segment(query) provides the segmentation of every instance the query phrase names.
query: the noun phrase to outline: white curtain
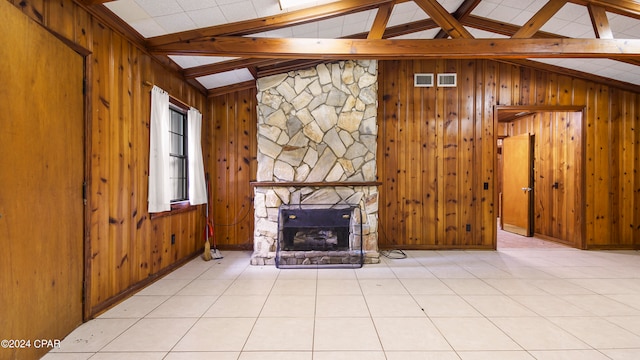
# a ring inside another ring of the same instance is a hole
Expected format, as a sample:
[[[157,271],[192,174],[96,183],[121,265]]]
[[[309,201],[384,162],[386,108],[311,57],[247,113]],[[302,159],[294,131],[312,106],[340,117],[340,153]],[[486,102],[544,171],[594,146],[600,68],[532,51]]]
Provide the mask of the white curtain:
[[[204,170],[201,140],[202,114],[196,109],[192,107],[187,114],[188,131],[187,140],[188,144],[189,196],[190,204],[195,205],[207,203],[207,190]]]
[[[169,95],[165,91],[155,85],[151,91],[150,143],[149,166],[149,182],[148,209],[149,213],[161,212],[170,210],[171,194],[169,180],[169,153],[170,139],[169,126],[170,122],[169,103]]]

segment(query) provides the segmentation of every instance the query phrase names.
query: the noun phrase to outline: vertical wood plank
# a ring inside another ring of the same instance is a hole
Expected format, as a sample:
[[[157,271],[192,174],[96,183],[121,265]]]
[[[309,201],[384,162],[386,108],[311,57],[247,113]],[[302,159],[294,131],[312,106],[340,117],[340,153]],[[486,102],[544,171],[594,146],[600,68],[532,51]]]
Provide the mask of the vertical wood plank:
[[[593,245],[601,245],[606,241],[610,241],[614,244],[618,242],[618,239],[610,239],[611,230],[611,183],[610,172],[612,171],[611,164],[611,139],[610,128],[609,87],[602,85],[597,85],[596,90],[595,109],[594,130],[595,134],[594,147],[595,154],[594,155],[595,162],[594,171],[594,228]]]
[[[478,191],[482,194],[481,201],[481,210],[482,218],[477,226],[481,226],[482,232],[482,244],[491,244],[495,249],[496,241],[496,233],[497,229],[496,216],[494,209],[494,202],[497,202],[497,195],[495,191],[494,169],[496,148],[493,131],[494,119],[494,108],[497,89],[496,88],[496,82],[498,75],[495,63],[487,61],[485,64],[484,86],[481,94],[484,98],[482,122],[482,131],[479,141],[482,157],[480,162],[482,165],[481,170],[483,185],[487,183],[488,189]]]
[[[383,236],[380,240],[380,247],[395,247],[398,243],[402,244],[404,240],[404,234],[400,232],[398,227],[399,219],[399,203],[397,191],[397,170],[398,158],[400,154],[396,139],[397,135],[398,107],[400,102],[398,84],[391,80],[396,78],[399,71],[400,61],[382,62],[382,100],[381,115],[382,126],[379,132],[384,135],[381,142],[384,160],[379,168],[382,172],[383,184],[380,191],[382,206],[380,210],[381,219],[380,223]]]
[[[442,105],[443,133],[443,171],[444,191],[444,219],[445,239],[446,243],[456,246],[461,245],[460,240],[464,237],[460,224],[459,210],[461,201],[459,197],[460,193],[459,156],[463,150],[459,146],[460,121],[458,113],[458,87],[454,88],[444,88],[440,89],[442,93]],[[444,61],[444,72],[457,73],[457,61]]]
[[[458,100],[459,105],[460,136],[458,141],[460,152],[460,158],[458,164],[458,172],[460,180],[459,193],[460,225],[462,236],[462,245],[466,246],[483,245],[475,240],[474,221],[473,215],[476,210],[474,192],[474,180],[473,175],[475,171],[473,157],[475,150],[474,125],[475,106],[474,95],[474,89],[476,80],[475,61],[469,60],[460,63],[460,73],[465,75],[458,78],[460,100]],[[466,230],[468,224],[470,229]]]

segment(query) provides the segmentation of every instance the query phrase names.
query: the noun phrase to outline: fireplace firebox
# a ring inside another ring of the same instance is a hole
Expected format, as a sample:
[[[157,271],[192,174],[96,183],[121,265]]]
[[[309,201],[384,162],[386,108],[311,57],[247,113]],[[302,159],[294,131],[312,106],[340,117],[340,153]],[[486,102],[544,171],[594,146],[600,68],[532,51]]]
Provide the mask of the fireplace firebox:
[[[361,267],[363,263],[362,234],[362,215],[358,206],[348,205],[299,205],[282,205],[279,210],[279,235],[276,252],[276,266],[280,268],[303,267]]]

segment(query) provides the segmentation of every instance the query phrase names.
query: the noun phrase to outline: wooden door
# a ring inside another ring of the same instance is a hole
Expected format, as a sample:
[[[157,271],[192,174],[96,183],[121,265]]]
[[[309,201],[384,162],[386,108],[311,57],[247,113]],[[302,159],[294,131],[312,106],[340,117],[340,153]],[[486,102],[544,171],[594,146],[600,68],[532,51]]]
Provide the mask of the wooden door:
[[[62,339],[82,322],[83,268],[83,235],[84,217],[82,187],[84,175],[84,151],[83,58],[7,2],[0,0],[0,45],[2,56],[0,98],[2,109],[0,137],[0,244],[3,259],[0,263],[0,327],[3,339],[18,339],[31,340],[31,347],[24,349],[0,349],[0,359],[37,358],[50,349],[46,347],[36,348],[34,339]]]
[[[502,204],[503,208],[501,221],[502,221],[503,230],[526,236],[533,236],[532,225],[533,184],[532,179],[533,162],[532,151],[533,136],[528,134],[524,134],[516,136],[505,138],[503,142],[503,183]]]

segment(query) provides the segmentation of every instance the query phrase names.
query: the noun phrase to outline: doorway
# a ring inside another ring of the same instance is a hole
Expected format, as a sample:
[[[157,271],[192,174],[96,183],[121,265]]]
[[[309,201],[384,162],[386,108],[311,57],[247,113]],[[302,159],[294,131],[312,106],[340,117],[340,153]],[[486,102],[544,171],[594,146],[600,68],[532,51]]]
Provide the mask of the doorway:
[[[533,165],[530,169],[532,176],[530,186],[521,186],[522,189],[530,188],[532,203],[529,214],[531,233],[527,235],[577,248],[584,248],[584,203],[584,152],[583,145],[584,130],[582,124],[584,106],[500,106],[496,108],[497,142],[498,200],[499,205],[498,216],[500,221],[509,216],[504,211],[511,211],[504,204],[503,192],[506,179],[513,175],[505,171],[510,171],[504,168],[505,150],[504,143],[507,138],[515,138],[524,134],[529,134],[535,137],[532,147]],[[498,223],[498,230],[506,229]]]

